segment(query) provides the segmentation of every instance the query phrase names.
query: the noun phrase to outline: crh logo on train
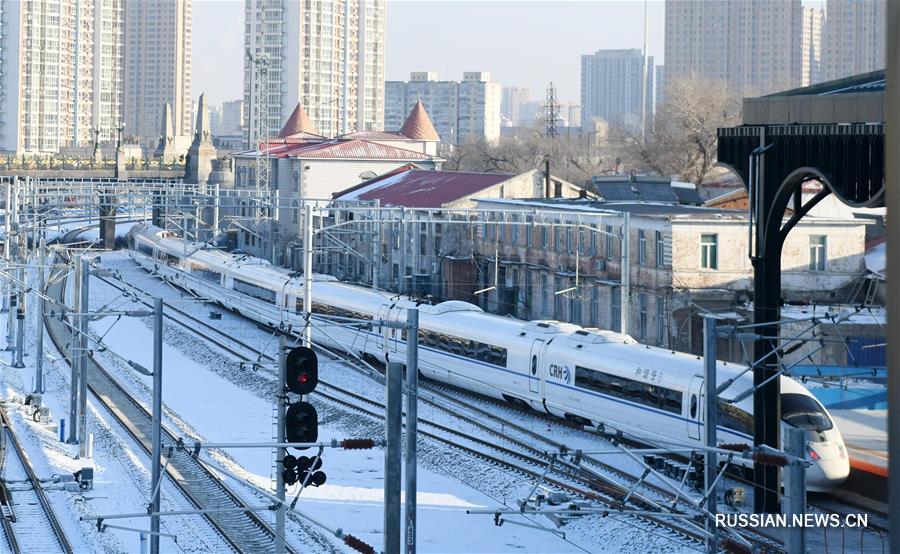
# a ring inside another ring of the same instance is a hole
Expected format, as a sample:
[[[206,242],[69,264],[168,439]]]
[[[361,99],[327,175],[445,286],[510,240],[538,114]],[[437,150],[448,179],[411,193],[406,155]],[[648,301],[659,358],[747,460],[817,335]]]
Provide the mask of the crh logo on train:
[[[559,379],[567,383],[569,382],[570,375],[570,371],[568,367],[564,365],[554,364],[550,364],[549,368],[549,372],[550,376],[554,378]]]

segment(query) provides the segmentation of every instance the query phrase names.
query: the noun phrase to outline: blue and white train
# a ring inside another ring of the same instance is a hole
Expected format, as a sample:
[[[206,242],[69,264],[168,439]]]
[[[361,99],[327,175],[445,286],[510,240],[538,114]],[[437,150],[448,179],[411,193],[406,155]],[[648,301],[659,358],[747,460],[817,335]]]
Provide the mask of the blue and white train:
[[[423,376],[491,397],[528,405],[532,408],[592,425],[603,425],[651,441],[659,439],[701,443],[703,419],[702,396],[705,390],[702,363],[693,356],[639,344],[628,335],[552,321],[525,321],[486,313],[476,306],[462,301],[450,301],[420,306],[419,367]],[[267,325],[303,327],[303,282],[296,275],[262,260],[185,243],[179,237],[153,226],[137,225],[127,236],[136,263],[160,274],[181,287]],[[406,309],[416,304],[404,297],[339,282],[331,277],[313,275],[313,340],[327,346],[386,361],[390,358],[405,361],[405,338],[403,330],[381,327],[368,330],[339,325],[315,315],[374,320],[405,320]],[[807,473],[808,489],[827,492],[840,484],[849,475],[849,461],[842,437],[829,413],[799,382],[781,376],[782,425],[803,428],[807,436],[807,458],[813,462]],[[718,433],[721,443],[753,443],[752,396],[735,403],[727,401],[753,385],[749,372],[735,380],[719,397]],[[719,362],[718,377],[720,383],[738,374],[741,368]]]

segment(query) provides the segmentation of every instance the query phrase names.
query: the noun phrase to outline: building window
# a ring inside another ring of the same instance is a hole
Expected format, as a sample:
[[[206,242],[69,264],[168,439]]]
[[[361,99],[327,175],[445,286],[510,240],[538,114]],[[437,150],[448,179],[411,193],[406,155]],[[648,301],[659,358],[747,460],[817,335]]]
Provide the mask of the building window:
[[[717,250],[717,234],[701,234],[700,243],[700,258],[701,256],[700,264],[701,268],[715,270],[718,268]]]
[[[540,291],[541,301],[541,316],[545,318],[549,311],[549,297],[553,292],[549,290],[548,283],[548,278],[546,274],[541,274],[540,279],[540,283],[541,287]]]
[[[526,245],[529,247],[533,246],[533,226],[530,222],[525,225],[525,237]]]
[[[665,267],[664,245],[663,234],[659,231],[655,231],[656,253],[656,267]]]
[[[511,226],[511,242],[514,246],[518,244],[519,236],[519,231],[518,218],[515,216],[513,216],[513,223]]]
[[[594,226],[589,230],[590,234],[590,245],[589,256],[596,256],[598,252],[597,251],[597,230]]]
[[[595,286],[591,287],[590,304],[589,315],[590,319],[589,323],[594,326],[599,326],[599,320],[598,322],[599,312],[598,314],[599,306],[599,288]]]
[[[565,294],[556,294],[557,291],[563,290],[564,287],[562,278],[559,276],[555,276],[554,289],[549,292],[555,296],[555,318],[560,321],[563,321],[565,305],[564,300]]]
[[[548,248],[549,244],[549,231],[547,225],[542,225],[540,231],[541,229],[541,247]]]
[[[827,249],[826,236],[822,235],[811,235],[809,238],[809,251],[810,255],[809,260],[809,267],[810,271],[824,271],[827,254]]]
[[[621,289],[618,287],[611,288],[610,311],[610,329],[617,332],[621,332]]]
[[[665,297],[657,297],[656,302],[657,344],[660,346],[665,346],[667,342],[665,305]]]
[[[647,295],[642,292],[639,296],[639,326],[638,333],[643,340],[647,335],[647,322],[648,318],[647,307]]]
[[[564,228],[557,226],[555,229],[555,251],[559,252],[563,251],[563,236]]]
[[[574,244],[573,229],[570,227],[566,227],[566,248],[568,253],[574,253]]]
[[[645,232],[642,230],[638,230],[638,265],[646,265],[647,251],[647,244]]]
[[[613,255],[613,248],[614,240],[613,227],[610,225],[605,225],[605,254],[608,259],[611,259]]]

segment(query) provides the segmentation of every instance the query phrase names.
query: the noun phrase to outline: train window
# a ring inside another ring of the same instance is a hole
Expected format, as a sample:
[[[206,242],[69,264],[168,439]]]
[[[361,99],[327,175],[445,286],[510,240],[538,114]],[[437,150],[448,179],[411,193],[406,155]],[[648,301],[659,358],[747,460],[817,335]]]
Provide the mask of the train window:
[[[697,415],[697,396],[692,393],[690,403],[690,418],[695,419]]]
[[[681,414],[683,398],[682,392],[651,384],[605,373],[576,365],[575,380],[576,386],[611,396],[617,397],[675,414]]]
[[[221,274],[215,271],[208,269],[203,266],[196,264],[191,263],[191,273],[197,275],[202,278],[213,282],[220,283],[221,279]]]
[[[536,375],[537,371],[537,356],[532,356],[531,363],[531,373],[532,375]]]
[[[814,399],[805,395],[793,393],[781,394],[782,420],[790,425],[801,429],[814,430],[819,432],[832,429],[833,423],[819,403]]]
[[[366,314],[347,309],[342,308],[335,306],[313,302],[312,306],[314,313],[329,316],[360,320],[372,320],[372,317]],[[302,311],[302,300],[297,299],[301,306]]]
[[[276,300],[276,292],[238,279],[233,279],[233,290],[258,299],[274,304]]]
[[[720,426],[749,435],[753,435],[753,417],[749,413],[733,404],[726,402],[721,399],[717,399],[717,422]]]
[[[139,251],[144,254],[151,257],[153,256],[153,248],[148,245],[141,243],[139,243],[138,248]]]
[[[303,299],[300,297],[296,297],[295,302],[295,313],[300,313],[304,312],[303,303]]]
[[[490,364],[505,367],[507,362],[507,349],[472,340],[420,328],[418,334],[419,344],[445,352]]]

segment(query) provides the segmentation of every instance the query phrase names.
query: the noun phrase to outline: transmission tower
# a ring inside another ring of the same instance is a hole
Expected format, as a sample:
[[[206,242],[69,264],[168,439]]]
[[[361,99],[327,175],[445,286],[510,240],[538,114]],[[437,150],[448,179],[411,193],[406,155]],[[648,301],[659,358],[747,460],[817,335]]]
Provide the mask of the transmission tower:
[[[549,138],[555,138],[559,136],[558,125],[560,118],[560,106],[556,95],[556,91],[552,82],[548,85],[545,103],[546,125],[545,136]]]
[[[254,217],[256,224],[267,215],[267,207],[270,190],[270,168],[268,152],[270,135],[269,128],[269,81],[268,77],[269,63],[269,57],[265,52],[254,55],[248,48],[246,54],[251,66],[251,112],[253,119],[250,132],[255,135],[256,145],[255,168],[255,204]]]

